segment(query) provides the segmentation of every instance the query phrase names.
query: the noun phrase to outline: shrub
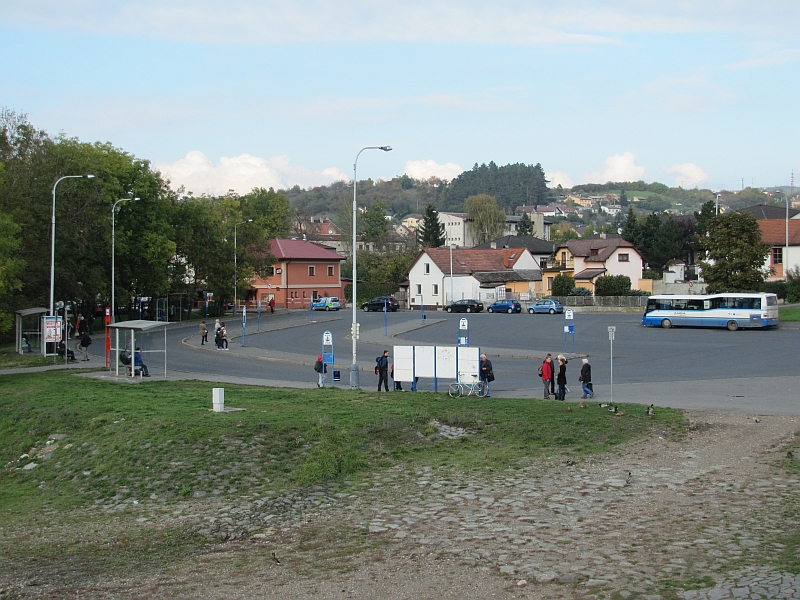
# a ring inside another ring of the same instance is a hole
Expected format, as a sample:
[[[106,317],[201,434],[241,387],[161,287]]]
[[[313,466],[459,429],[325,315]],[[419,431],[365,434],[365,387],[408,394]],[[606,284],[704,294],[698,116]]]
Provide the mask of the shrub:
[[[636,289],[638,290],[630,290],[627,295],[630,296],[649,296],[652,294],[651,293],[645,290],[640,290]]]
[[[786,300],[791,303],[800,302],[800,268],[796,267],[793,269],[789,269],[787,274],[786,293]]]
[[[592,292],[590,289],[581,287],[575,287],[570,291],[569,296],[592,296]]]
[[[662,272],[649,268],[644,270],[642,279],[648,279],[657,280],[662,278]]]
[[[573,277],[562,273],[555,276],[553,280],[551,292],[553,296],[567,296],[575,286],[575,281]]]
[[[595,285],[595,296],[621,296],[628,295],[631,290],[631,281],[629,277],[621,275],[615,276],[603,276],[598,279]]]
[[[787,282],[781,281],[769,281],[764,283],[764,291],[767,293],[772,293],[776,294],[779,299],[787,299],[788,286]]]

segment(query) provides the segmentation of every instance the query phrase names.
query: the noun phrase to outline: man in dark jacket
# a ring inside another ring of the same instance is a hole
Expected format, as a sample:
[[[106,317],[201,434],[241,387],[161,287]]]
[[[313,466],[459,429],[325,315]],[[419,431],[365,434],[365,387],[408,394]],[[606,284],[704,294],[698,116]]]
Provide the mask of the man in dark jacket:
[[[485,354],[480,354],[480,380],[486,383],[487,392],[485,397],[490,397],[490,380],[494,379],[493,371],[493,367],[491,361],[487,358]]]
[[[541,367],[541,376],[544,386],[544,392],[543,399],[550,399],[551,382],[554,380],[554,372],[551,354],[548,353]]]
[[[92,342],[91,338],[85,330],[81,337],[81,338],[76,347],[83,355],[83,361],[89,361],[88,347],[90,346]]]
[[[593,398],[594,396],[593,389],[591,385],[591,366],[588,361],[588,358],[582,358],[582,366],[579,379],[582,385],[583,394],[582,398],[586,399],[588,397]]]
[[[379,379],[377,391],[381,391],[381,383],[384,383],[385,391],[389,392],[388,383],[389,357],[389,351],[385,350],[382,356],[377,361]]]

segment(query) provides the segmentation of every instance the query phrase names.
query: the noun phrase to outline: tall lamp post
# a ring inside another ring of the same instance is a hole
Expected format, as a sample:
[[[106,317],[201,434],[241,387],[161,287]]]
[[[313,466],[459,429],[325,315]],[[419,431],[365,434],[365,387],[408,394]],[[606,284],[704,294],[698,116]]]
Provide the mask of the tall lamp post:
[[[234,224],[234,260],[235,266],[234,271],[234,296],[233,315],[237,314],[236,313],[237,305],[238,266],[237,259],[237,229],[238,225],[249,223],[253,221],[252,218],[245,221]]]
[[[49,310],[50,316],[54,316],[54,280],[55,258],[56,222],[56,190],[59,183],[65,179],[74,178],[82,178],[91,179],[95,177],[93,174],[87,174],[83,175],[70,175],[59,178],[54,184],[52,194],[52,208],[51,231],[51,254],[50,277],[50,287]]]
[[[454,303],[455,301],[454,297],[453,276],[453,245],[451,242],[450,247],[450,290],[451,294],[450,303]]]
[[[785,194],[786,208],[785,231],[785,253],[783,259],[783,265],[784,277],[788,283],[788,271],[789,249],[789,196]]]
[[[111,259],[111,323],[116,323],[115,318],[115,307],[116,303],[115,294],[115,217],[117,205],[122,202],[127,201],[135,202],[140,200],[139,196],[132,198],[123,198],[116,201],[112,207],[112,236]]]
[[[359,389],[360,385],[357,361],[357,270],[356,262],[357,254],[357,181],[357,164],[360,154],[365,150],[380,150],[387,152],[392,150],[391,146],[363,147],[357,154],[354,163],[354,190],[352,212],[352,263],[353,267],[352,272],[352,325],[351,329],[352,345],[352,362],[350,372],[350,390]]]

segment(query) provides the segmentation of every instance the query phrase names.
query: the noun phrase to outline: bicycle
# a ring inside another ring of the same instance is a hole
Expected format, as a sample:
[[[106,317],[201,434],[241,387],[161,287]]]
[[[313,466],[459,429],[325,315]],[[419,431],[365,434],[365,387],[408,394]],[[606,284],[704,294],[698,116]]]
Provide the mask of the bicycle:
[[[468,383],[460,381],[454,382],[450,384],[448,392],[450,397],[459,397],[475,395],[479,397],[485,397],[488,392],[488,386],[486,382],[478,379],[474,374],[472,383]]]

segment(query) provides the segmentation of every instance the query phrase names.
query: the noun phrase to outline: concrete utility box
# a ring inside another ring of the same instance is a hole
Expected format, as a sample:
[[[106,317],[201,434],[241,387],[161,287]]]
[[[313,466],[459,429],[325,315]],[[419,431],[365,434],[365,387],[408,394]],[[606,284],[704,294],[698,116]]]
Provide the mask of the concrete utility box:
[[[225,412],[224,405],[224,388],[213,388],[213,393],[212,397],[213,405],[213,412]]]

